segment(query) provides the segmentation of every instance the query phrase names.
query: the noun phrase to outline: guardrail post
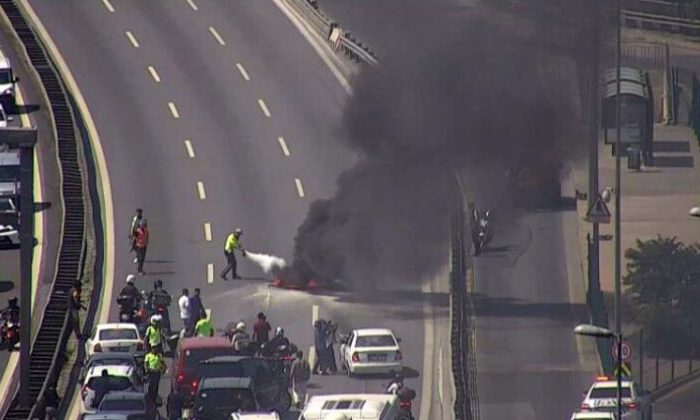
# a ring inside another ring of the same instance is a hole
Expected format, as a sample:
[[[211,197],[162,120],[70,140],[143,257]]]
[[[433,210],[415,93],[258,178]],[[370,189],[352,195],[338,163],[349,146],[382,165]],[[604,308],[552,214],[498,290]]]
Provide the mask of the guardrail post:
[[[655,337],[655,367],[655,389],[659,389],[659,352],[658,337],[659,336]]]
[[[642,328],[639,333],[639,346],[638,344],[639,352],[639,379],[640,387],[643,391],[644,387],[644,369],[643,371],[644,365],[644,331]]]

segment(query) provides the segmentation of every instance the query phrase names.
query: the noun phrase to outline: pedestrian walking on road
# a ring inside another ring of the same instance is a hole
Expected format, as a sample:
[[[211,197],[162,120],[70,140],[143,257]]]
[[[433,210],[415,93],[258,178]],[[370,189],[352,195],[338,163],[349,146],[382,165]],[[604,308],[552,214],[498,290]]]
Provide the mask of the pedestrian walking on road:
[[[242,278],[238,275],[237,268],[237,261],[234,252],[237,248],[245,258],[245,251],[242,246],[240,238],[242,237],[242,229],[238,228],[228,235],[225,243],[224,252],[227,262],[227,267],[222,271],[221,276],[222,279],[227,280],[227,273],[232,272],[233,279],[238,279]]]
[[[77,339],[82,341],[83,337],[80,328],[80,322],[79,311],[88,309],[82,304],[82,286],[80,281],[76,280],[70,290],[67,303],[70,319],[71,327]]]
[[[134,239],[136,234],[136,230],[143,219],[143,210],[140,208],[136,208],[136,214],[132,218],[129,231],[130,248],[130,252],[135,251],[135,243]],[[133,261],[134,264],[138,263],[136,257]]]
[[[189,292],[187,288],[182,288],[182,294],[178,301],[179,308],[180,312],[180,318],[183,322],[185,331],[184,336],[187,337],[191,336],[193,332],[192,316],[190,303]]]
[[[254,325],[253,332],[253,339],[257,344],[261,345],[269,341],[269,333],[271,329],[271,325],[267,321],[265,316],[263,312],[259,312],[257,316],[258,320]]]
[[[193,324],[196,324],[202,317],[206,315],[206,313],[201,299],[200,292],[201,294],[200,288],[195,288],[193,294],[190,298],[190,310]]]
[[[299,350],[296,354],[296,357],[291,366],[290,373],[292,384],[293,400],[297,408],[302,408],[306,400],[307,388],[308,381],[310,380],[311,374],[311,369],[308,361],[303,356],[303,351]]]
[[[136,252],[137,266],[138,271],[140,275],[144,275],[145,273],[143,269],[147,249],[149,240],[149,233],[146,220],[142,219],[139,224],[135,231],[134,240],[134,248]]]
[[[326,369],[327,364],[325,360],[325,336],[323,327],[325,322],[321,319],[314,322],[314,337],[315,359],[313,369],[313,374],[324,374],[327,368]]]
[[[144,358],[144,366],[146,374],[148,386],[147,389],[147,398],[156,405],[159,393],[159,384],[161,376],[167,369],[163,356],[162,350],[162,346],[158,345],[151,348]]]

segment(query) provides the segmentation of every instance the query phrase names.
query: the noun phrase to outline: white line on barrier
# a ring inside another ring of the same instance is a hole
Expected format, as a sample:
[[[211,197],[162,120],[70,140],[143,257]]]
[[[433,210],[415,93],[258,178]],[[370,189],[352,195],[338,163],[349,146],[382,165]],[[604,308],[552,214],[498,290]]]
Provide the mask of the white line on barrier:
[[[179,119],[180,117],[180,115],[174,103],[169,101],[168,106],[172,115],[174,119]]]
[[[189,139],[185,139],[184,142],[186,150],[187,153],[190,158],[195,158],[195,155],[191,140]]]
[[[114,7],[112,5],[109,1],[110,0],[102,0],[102,1],[104,5],[107,9],[109,12],[114,13],[115,11]]]
[[[288,147],[286,143],[284,138],[280,136],[279,138],[278,136],[278,142],[284,156],[288,157],[290,156],[290,152]]]
[[[197,5],[195,4],[193,0],[186,0],[190,7],[195,11],[199,10],[198,9]]]
[[[198,193],[200,200],[205,200],[206,198],[206,196],[203,182],[202,181],[198,181],[197,183],[197,187]]]
[[[139,48],[140,46],[140,45],[136,38],[131,31],[126,31],[125,33],[127,37],[131,43],[134,48]]]
[[[207,283],[212,284],[214,280],[214,267],[213,263],[208,263],[207,266]]]
[[[219,44],[223,46],[226,44],[222,37],[221,36],[215,28],[210,26],[209,29],[210,32]]]
[[[209,242],[212,240],[212,236],[211,225],[208,221],[204,225],[204,229],[205,239],[208,243]]]
[[[299,198],[303,198],[305,197],[305,193],[304,188],[300,179],[299,178],[295,178],[295,183],[297,191]]]
[[[271,117],[271,114],[268,108],[265,103],[262,99],[258,99],[258,104],[262,111],[266,117]]]
[[[161,79],[159,75],[154,67],[149,65],[148,68],[148,70],[150,74],[156,83],[160,83],[161,81]]]
[[[238,69],[245,81],[250,81],[250,78],[247,72],[241,63],[237,63],[236,65]]]

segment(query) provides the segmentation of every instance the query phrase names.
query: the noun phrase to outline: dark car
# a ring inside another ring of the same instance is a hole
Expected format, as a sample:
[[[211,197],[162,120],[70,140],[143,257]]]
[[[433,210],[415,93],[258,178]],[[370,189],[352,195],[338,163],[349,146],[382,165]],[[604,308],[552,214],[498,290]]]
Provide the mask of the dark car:
[[[128,353],[106,352],[108,353],[95,353],[84,363],[79,376],[79,381],[82,385],[87,374],[91,368],[101,366],[106,366],[125,365],[134,367],[135,370],[139,372],[140,378],[143,378],[143,366],[139,358],[132,354]]]
[[[96,414],[117,414],[121,415],[125,414],[129,416],[128,418],[135,420],[139,419],[148,420],[157,419],[157,414],[156,407],[147,400],[145,393],[141,392],[110,392],[105,395],[100,404]]]
[[[243,411],[253,412],[259,410],[260,408],[256,401],[252,378],[239,378],[229,377],[227,378],[205,378],[200,383],[195,397],[193,414],[195,420],[229,420],[232,412]]]
[[[249,378],[253,380],[253,390],[256,401],[261,409],[272,410],[282,413],[288,411],[291,404],[291,396],[288,389],[288,378],[281,360],[270,358],[242,356],[219,356],[201,361],[197,367],[195,374],[195,382],[210,378]]]
[[[218,356],[233,354],[233,348],[228,339],[221,337],[196,337],[181,340],[178,344],[176,352],[173,359],[171,372],[172,374],[171,390],[182,395],[184,399],[185,406],[190,406],[195,393],[197,385],[195,371],[199,362],[203,360]]]

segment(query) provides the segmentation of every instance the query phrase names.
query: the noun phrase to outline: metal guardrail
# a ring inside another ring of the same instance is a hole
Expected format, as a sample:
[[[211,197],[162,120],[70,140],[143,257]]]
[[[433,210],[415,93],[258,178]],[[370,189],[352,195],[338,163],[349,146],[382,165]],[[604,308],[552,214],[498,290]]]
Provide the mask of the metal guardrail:
[[[625,0],[623,4],[622,19],[623,25],[633,28],[674,33],[695,37],[700,37],[700,8],[696,6],[686,5],[656,0]]]
[[[70,333],[67,315],[67,298],[73,282],[81,277],[84,260],[85,244],[85,207],[83,191],[83,175],[79,164],[78,147],[78,139],[76,135],[72,110],[59,77],[32,29],[28,24],[13,0],[0,0],[0,6],[10,21],[14,31],[24,47],[31,64],[40,78],[50,105],[55,129],[59,162],[61,173],[61,190],[64,208],[64,216],[59,254],[54,281],[31,351],[31,366],[29,382],[30,398],[34,404],[33,408],[20,407],[17,392],[4,418],[5,420],[43,418],[43,407],[36,404],[43,396],[48,386],[54,385],[57,377],[65,361],[64,352]]]
[[[298,13],[302,14],[318,34],[328,41],[337,50],[341,51],[349,58],[357,62],[372,65],[378,64],[378,60],[372,51],[367,47],[363,45],[354,38],[345,33],[340,27],[337,22],[333,21],[319,10],[315,0],[286,0]]]

